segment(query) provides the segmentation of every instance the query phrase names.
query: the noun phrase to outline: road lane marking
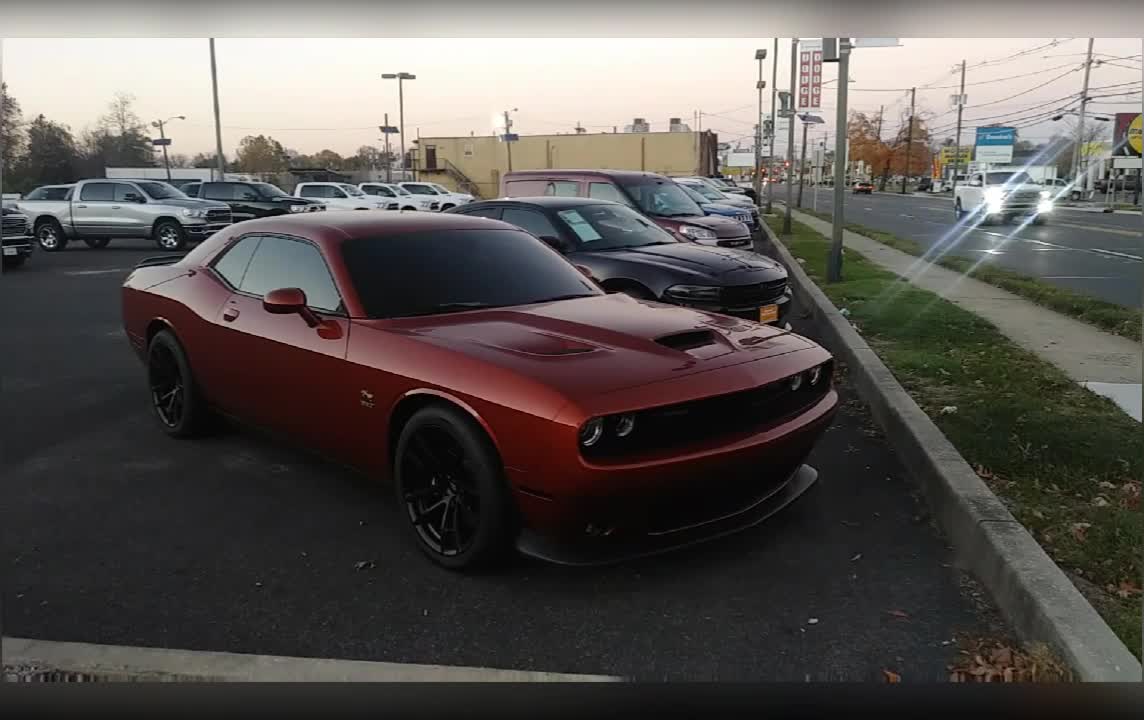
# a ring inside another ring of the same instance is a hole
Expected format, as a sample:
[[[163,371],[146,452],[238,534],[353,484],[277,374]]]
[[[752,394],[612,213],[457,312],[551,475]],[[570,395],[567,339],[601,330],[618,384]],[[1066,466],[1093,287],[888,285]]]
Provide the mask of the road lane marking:
[[[1112,276],[1041,276],[1042,279],[1119,279],[1119,278]]]
[[[117,273],[129,272],[131,268],[108,268],[110,269],[88,270],[66,271],[62,274],[70,276],[78,276],[95,275]]]
[[[1073,223],[1055,222],[1051,225],[1058,227],[1067,227],[1088,230],[1138,238],[1142,237],[1142,233],[1139,229],[1134,231],[1102,227],[1091,225],[1085,225]]]
[[[1091,248],[1090,251],[1093,252],[1112,256],[1124,258],[1137,261],[1144,261],[1144,257],[1135,255],[1097,248]]]

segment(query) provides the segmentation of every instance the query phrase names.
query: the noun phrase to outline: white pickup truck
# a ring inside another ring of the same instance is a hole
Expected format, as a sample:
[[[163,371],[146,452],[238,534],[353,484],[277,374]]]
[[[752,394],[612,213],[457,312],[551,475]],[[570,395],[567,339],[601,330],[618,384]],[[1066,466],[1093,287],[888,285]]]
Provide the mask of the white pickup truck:
[[[1027,218],[1034,224],[1042,224],[1053,211],[1053,193],[1035,181],[1024,171],[986,171],[969,173],[964,183],[959,183],[955,190],[954,201],[955,219],[959,221],[966,217],[986,223],[996,220],[1008,221],[1017,216]]]
[[[326,182],[305,182],[297,185],[294,190],[294,196],[318,201],[324,204],[328,210],[377,210],[398,209],[396,202],[383,202],[384,198],[380,198],[368,195],[356,186],[348,183]]]
[[[408,211],[438,211],[440,204],[434,197],[414,195],[398,185],[389,183],[371,182],[360,183],[357,187],[368,195],[386,199],[389,204],[396,202],[399,210]]]
[[[426,182],[400,182],[399,186],[414,195],[430,197],[439,203],[439,210],[444,211],[454,207],[474,202],[474,196],[470,194],[451,192],[439,184]]]

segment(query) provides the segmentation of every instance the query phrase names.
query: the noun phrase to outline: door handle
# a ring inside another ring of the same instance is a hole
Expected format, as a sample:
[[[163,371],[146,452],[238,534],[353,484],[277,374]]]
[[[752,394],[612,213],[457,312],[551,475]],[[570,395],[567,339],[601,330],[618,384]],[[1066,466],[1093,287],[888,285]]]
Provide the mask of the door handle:
[[[121,206],[117,205],[113,205],[112,207],[111,205],[111,209],[121,209]]]
[[[224,310],[222,317],[223,317],[224,321],[231,322],[235,320],[240,314],[239,309],[231,307]]]
[[[87,205],[85,204],[80,204],[75,206],[78,208],[87,208]]]

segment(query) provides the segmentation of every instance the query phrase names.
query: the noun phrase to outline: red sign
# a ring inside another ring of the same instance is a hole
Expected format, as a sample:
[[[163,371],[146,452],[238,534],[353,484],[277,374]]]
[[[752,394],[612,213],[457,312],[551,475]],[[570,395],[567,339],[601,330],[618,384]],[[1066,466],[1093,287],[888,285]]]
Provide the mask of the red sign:
[[[798,95],[797,108],[802,111],[818,111],[821,107],[823,53],[821,49],[805,50],[800,52]]]

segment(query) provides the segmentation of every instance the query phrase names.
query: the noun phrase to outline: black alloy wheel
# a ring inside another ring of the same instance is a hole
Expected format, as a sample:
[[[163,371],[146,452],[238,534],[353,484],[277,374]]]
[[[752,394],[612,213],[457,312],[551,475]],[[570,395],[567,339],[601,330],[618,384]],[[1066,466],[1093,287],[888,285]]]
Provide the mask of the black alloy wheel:
[[[173,437],[188,437],[200,434],[208,427],[209,411],[200,396],[185,353],[174,334],[168,330],[162,330],[153,337],[148,347],[146,367],[152,410],[162,430]]]

